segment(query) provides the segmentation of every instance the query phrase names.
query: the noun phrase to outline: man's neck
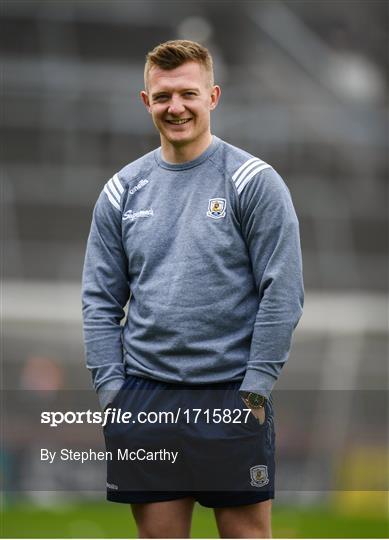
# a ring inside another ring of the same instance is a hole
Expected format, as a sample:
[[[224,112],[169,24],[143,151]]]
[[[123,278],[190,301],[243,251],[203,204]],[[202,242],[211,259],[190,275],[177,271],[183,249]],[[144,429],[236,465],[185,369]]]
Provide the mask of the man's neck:
[[[191,144],[179,146],[174,146],[170,143],[166,141],[162,140],[161,142],[162,156],[166,162],[176,164],[183,163],[194,160],[204,152],[210,145],[212,141],[212,136],[210,132],[200,143]]]

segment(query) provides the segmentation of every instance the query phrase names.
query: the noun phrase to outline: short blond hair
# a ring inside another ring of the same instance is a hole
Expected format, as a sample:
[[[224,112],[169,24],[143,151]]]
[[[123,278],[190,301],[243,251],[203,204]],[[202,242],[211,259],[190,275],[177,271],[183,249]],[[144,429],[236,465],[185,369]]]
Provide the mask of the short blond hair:
[[[156,66],[166,70],[172,70],[182,65],[187,62],[193,61],[198,63],[205,69],[209,76],[210,87],[214,85],[213,59],[207,48],[196,42],[188,40],[171,40],[160,44],[147,54],[144,72],[144,78],[145,86],[146,90],[149,73],[152,67]]]

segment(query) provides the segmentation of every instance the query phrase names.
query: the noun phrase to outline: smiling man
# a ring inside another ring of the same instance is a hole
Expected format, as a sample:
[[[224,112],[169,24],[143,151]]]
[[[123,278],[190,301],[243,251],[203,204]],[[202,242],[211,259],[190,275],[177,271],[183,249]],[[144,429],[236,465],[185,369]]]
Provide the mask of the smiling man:
[[[213,508],[221,537],[256,538],[271,536],[271,501],[274,497],[274,437],[271,392],[289,353],[292,334],[302,312],[303,292],[298,223],[287,187],[275,170],[261,159],[231,145],[211,134],[210,117],[220,98],[221,88],[214,84],[212,60],[208,50],[196,42],[177,40],[160,44],[146,56],[145,88],[140,95],[160,135],[161,146],[123,168],[106,183],[96,204],[86,254],[83,281],[83,306],[86,358],[102,408],[109,406],[132,412],[134,420],[130,426],[109,424],[105,429],[107,450],[137,446],[151,451],[162,447],[178,453],[176,464],[134,464],[132,469],[108,462],[107,499],[131,504],[140,537],[188,537],[194,502]],[[173,422],[168,425],[136,421],[148,411],[172,414]],[[124,307],[129,300],[128,314],[123,327]]]
[[[169,59],[154,65],[151,60],[146,64],[145,73],[145,81],[146,91],[141,91],[141,96],[148,110],[151,114],[156,128],[160,132],[162,152],[165,159],[174,163],[179,163],[189,161],[203,153],[211,143],[212,137],[210,130],[210,113],[217,105],[220,95],[220,87],[213,84],[213,73],[211,59],[205,58],[203,63],[189,60],[173,69],[169,68]]]

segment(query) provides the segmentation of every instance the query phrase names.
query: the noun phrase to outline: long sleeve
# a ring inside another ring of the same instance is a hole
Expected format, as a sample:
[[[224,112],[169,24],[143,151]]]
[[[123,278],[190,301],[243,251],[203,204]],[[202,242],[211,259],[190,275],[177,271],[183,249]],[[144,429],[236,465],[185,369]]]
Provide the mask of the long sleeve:
[[[124,308],[130,295],[130,291],[127,274],[127,258],[123,248],[121,232],[121,220],[120,199],[123,192],[123,188],[116,174],[106,185],[99,198],[94,209],[92,223],[87,245],[83,274],[82,295],[84,330],[84,340],[87,368],[91,371],[94,387],[98,391],[100,402],[103,407],[109,402],[109,391],[117,391],[124,382],[125,376],[123,361],[122,330],[120,323],[124,315]]]
[[[301,254],[298,223],[289,192],[282,179],[272,168],[267,167],[250,180],[240,194],[240,200],[242,231],[248,247],[260,303],[255,321],[247,370],[240,390],[255,392],[268,397],[286,361],[290,350],[292,334],[302,313],[304,291],[303,287]]]

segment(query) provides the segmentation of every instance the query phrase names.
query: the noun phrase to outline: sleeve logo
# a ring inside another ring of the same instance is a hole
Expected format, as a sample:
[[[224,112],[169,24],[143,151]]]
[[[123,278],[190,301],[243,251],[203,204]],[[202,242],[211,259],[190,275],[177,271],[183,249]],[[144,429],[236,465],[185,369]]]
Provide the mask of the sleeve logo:
[[[226,199],[222,198],[213,198],[209,200],[208,207],[207,216],[214,219],[219,219],[225,217],[226,213]]]

